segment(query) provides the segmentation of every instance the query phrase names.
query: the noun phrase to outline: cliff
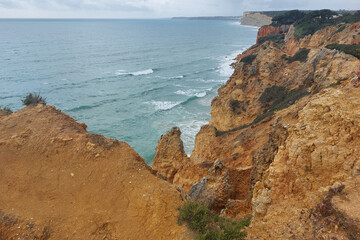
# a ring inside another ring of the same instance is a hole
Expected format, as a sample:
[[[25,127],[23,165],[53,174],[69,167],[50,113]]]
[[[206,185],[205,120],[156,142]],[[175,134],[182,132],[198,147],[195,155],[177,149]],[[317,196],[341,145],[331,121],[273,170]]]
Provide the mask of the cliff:
[[[177,207],[183,204],[181,198],[174,186],[156,176],[143,160],[128,144],[86,132],[86,124],[80,124],[70,117],[51,106],[39,105],[35,107],[27,107],[15,113],[0,118],[0,239],[191,239],[186,228],[177,224]]]
[[[189,158],[184,152],[180,129],[175,127],[162,136],[158,143],[152,169],[146,165],[141,157],[125,143],[86,132],[86,124],[80,124],[52,106],[27,107],[15,113],[0,112],[0,239],[190,239],[194,236],[185,228],[176,224],[177,208],[188,197],[201,201],[223,216],[236,219],[251,217],[251,225],[247,230],[249,239],[360,239],[359,185],[360,181],[360,101],[360,61],[357,57],[327,48],[327,44],[360,44],[360,23],[326,27],[311,35],[298,39],[294,35],[294,26],[264,27],[259,30],[258,39],[263,39],[235,59],[234,73],[225,85],[218,90],[218,96],[212,101],[211,122],[201,128],[195,139],[195,148]]]
[[[272,21],[270,20],[273,19],[269,16],[259,12],[244,12],[242,17],[241,20],[241,24],[244,25],[256,26],[260,27],[262,26],[271,24]]]
[[[252,216],[251,225],[247,230],[250,239],[360,239],[360,215],[357,210],[359,193],[357,189],[360,180],[358,172],[359,121],[360,107],[359,103],[360,89],[360,60],[354,56],[326,48],[327,44],[360,44],[360,22],[341,26],[329,26],[301,39],[295,39],[293,26],[283,26],[274,28],[264,27],[259,31],[259,38],[267,37],[265,41],[255,45],[237,57],[234,65],[234,73],[225,85],[218,90],[218,96],[212,101],[211,122],[201,128],[195,139],[195,147],[188,161],[178,168],[172,182],[190,192],[190,197],[203,201],[224,216],[238,219],[248,216]],[[271,38],[281,34],[281,38]]]

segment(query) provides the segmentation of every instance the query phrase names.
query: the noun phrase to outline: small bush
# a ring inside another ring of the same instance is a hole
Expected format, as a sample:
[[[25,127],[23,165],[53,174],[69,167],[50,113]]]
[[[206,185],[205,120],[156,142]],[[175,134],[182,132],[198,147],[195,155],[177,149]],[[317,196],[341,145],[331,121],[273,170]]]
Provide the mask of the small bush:
[[[179,213],[178,220],[179,223],[185,222],[188,224],[189,228],[199,233],[205,233],[207,229],[207,225],[211,223],[214,216],[214,214],[203,204],[195,202],[189,201],[184,203],[183,207],[179,209]]]
[[[283,44],[285,43],[284,39],[284,35],[282,34],[273,34],[260,38],[259,39],[257,43],[257,44],[261,44],[267,41],[269,41],[273,42],[277,44]]]
[[[297,61],[304,62],[306,61],[308,57],[308,52],[309,54],[310,50],[305,48],[302,48],[297,51],[294,56],[290,57],[285,55],[282,55],[281,58],[287,60],[288,63],[291,63]]]
[[[240,222],[234,221],[220,217],[208,209],[204,204],[193,201],[188,201],[184,203],[183,207],[179,208],[178,223],[180,224],[184,222],[188,224],[189,228],[197,233],[196,240],[231,240],[235,239],[240,240],[245,239],[247,233],[243,231],[244,227],[249,225],[249,220],[245,220]]]
[[[2,107],[4,108],[0,108],[0,111],[4,112],[6,115],[9,115],[13,113],[13,111],[8,107]]]
[[[336,32],[335,33],[335,34],[343,31],[346,27],[345,25],[341,26],[340,26]]]
[[[251,64],[254,60],[256,57],[256,55],[249,55],[245,57],[240,60],[240,62],[243,62],[245,66],[246,65]]]
[[[353,45],[347,44],[339,44],[333,43],[335,44],[330,44],[326,46],[326,48],[331,49],[335,49],[339,51],[344,52],[344,53],[352,55],[357,58],[360,59],[360,44],[351,44]]]
[[[298,10],[293,10],[289,11],[279,15],[272,18],[272,24],[270,25],[274,26],[289,25],[294,24],[297,20],[302,19],[305,15],[305,13]]]
[[[37,106],[35,105],[41,104],[46,105],[46,99],[42,97],[41,97],[39,93],[29,93],[22,101],[23,105],[27,106],[32,105]]]

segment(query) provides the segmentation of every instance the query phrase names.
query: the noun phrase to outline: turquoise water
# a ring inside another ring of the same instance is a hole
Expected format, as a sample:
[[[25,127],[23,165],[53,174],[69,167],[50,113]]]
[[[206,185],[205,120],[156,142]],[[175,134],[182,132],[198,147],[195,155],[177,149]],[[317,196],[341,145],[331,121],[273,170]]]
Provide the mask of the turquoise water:
[[[218,88],[227,81],[232,72],[229,65],[234,57],[255,42],[257,29],[240,25],[236,22],[226,21],[186,20],[165,20],[0,20],[0,106],[17,110],[22,108],[21,98],[30,92],[40,92],[47,100],[48,104],[54,105],[79,121],[87,123],[89,131],[129,143],[147,162],[151,164],[157,142],[162,134],[174,126],[180,127],[186,151],[189,155],[193,148],[194,138],[201,126],[210,120],[210,101],[216,96]]]

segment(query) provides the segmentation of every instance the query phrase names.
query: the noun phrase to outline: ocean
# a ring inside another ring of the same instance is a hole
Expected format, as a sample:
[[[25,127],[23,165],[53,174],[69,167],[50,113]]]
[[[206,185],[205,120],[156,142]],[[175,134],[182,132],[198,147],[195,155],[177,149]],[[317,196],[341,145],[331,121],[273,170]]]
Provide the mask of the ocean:
[[[14,19],[16,20],[0,20],[0,107],[9,107],[14,111],[23,108],[21,99],[30,92],[35,92],[46,98],[48,105],[54,105],[80,122],[85,122],[90,132],[127,142],[131,146],[150,164],[155,154],[155,148],[161,135],[174,126],[178,126],[181,130],[186,153],[190,155],[194,145],[194,139],[201,126],[209,122],[210,118],[211,101],[217,94],[218,88],[227,81],[233,72],[230,66],[236,56],[255,43],[257,32],[255,27],[241,26],[238,22],[215,20],[177,20],[167,19],[145,20],[35,20]]]

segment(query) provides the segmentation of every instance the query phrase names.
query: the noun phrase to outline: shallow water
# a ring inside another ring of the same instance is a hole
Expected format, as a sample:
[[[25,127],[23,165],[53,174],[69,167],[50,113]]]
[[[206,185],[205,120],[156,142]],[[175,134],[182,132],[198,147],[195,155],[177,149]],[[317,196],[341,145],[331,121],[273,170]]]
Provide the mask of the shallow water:
[[[147,162],[151,164],[157,142],[162,134],[174,126],[180,127],[186,151],[189,155],[193,148],[194,138],[200,127],[210,120],[210,101],[216,96],[218,88],[227,81],[233,71],[229,65],[233,58],[255,42],[257,32],[257,28],[242,26],[232,21],[182,20],[161,19],[163,20],[0,20],[0,106],[7,106],[15,110],[22,108],[20,99],[30,92],[40,92],[47,100],[48,104],[54,105],[79,121],[87,123],[89,131],[129,143]]]

